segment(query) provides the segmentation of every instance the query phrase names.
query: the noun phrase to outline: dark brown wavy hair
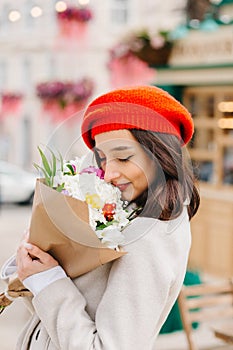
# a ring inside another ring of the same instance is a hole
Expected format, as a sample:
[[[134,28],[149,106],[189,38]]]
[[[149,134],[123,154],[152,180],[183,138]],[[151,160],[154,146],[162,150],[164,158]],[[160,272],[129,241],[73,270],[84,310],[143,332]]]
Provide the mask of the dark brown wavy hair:
[[[169,134],[151,132],[142,130],[132,129],[131,133],[144,149],[149,156],[156,165],[156,172],[154,181],[149,187],[147,191],[143,192],[135,201],[138,207],[141,207],[140,216],[157,218],[161,220],[169,220],[174,219],[180,215],[183,209],[184,202],[187,201],[189,220],[197,213],[200,202],[200,196],[196,184],[196,180],[193,174],[192,167],[186,148],[181,146],[180,140],[176,136]]]

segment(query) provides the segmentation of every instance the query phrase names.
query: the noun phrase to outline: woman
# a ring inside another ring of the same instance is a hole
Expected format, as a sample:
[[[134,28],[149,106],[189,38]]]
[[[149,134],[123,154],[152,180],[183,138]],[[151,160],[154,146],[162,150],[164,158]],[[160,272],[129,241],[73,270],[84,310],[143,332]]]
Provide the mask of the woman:
[[[123,257],[100,267],[73,280],[69,279],[53,257],[27,242],[21,244],[17,253],[17,262],[18,276],[24,284],[33,294],[33,315],[18,341],[17,349],[82,350],[88,349],[117,350],[145,350],[155,349],[155,341],[160,329],[173,305],[182,285],[186,269],[191,240],[189,222],[198,209],[199,199],[192,175],[182,148],[191,138],[193,131],[193,124],[191,116],[183,106],[167,93],[156,87],[141,86],[115,90],[100,96],[90,104],[85,113],[82,125],[82,136],[87,146],[93,150],[98,163],[106,173],[104,179],[120,189],[123,198],[127,203],[137,205],[137,216],[124,231],[126,242],[123,248],[128,252]]]

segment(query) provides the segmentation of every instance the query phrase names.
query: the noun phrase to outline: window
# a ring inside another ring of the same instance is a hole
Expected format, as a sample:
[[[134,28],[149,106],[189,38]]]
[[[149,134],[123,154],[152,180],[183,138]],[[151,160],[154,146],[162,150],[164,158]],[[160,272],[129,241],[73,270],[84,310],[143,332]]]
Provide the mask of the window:
[[[112,0],[111,18],[111,22],[117,25],[119,25],[126,24],[128,21],[128,0]]]
[[[189,148],[190,155],[194,165],[194,170],[200,181],[209,182],[218,185],[226,185],[233,184],[233,94],[232,87],[224,86],[219,87],[191,87],[185,89],[183,102],[191,113],[194,119],[195,130],[194,135],[190,143]]]

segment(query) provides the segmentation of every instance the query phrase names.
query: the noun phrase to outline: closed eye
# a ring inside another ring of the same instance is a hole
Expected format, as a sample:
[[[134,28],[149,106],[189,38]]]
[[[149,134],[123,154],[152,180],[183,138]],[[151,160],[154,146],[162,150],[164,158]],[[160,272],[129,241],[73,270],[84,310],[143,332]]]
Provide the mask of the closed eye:
[[[118,161],[122,162],[126,162],[130,160],[133,156],[132,155],[126,158],[117,158]]]

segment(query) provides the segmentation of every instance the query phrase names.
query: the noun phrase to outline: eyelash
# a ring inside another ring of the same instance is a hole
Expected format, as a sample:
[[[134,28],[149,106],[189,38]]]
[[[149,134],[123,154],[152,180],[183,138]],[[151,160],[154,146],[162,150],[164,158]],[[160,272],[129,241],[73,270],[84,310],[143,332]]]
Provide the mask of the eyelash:
[[[124,162],[122,163],[129,161],[132,156],[133,155],[130,156],[126,158],[118,158],[116,159],[120,162]],[[106,161],[106,158],[102,157],[104,158],[100,158],[99,156],[99,162],[102,163]]]
[[[121,162],[125,162],[129,161],[132,156],[129,156],[129,157],[121,159],[121,158],[116,159]]]

